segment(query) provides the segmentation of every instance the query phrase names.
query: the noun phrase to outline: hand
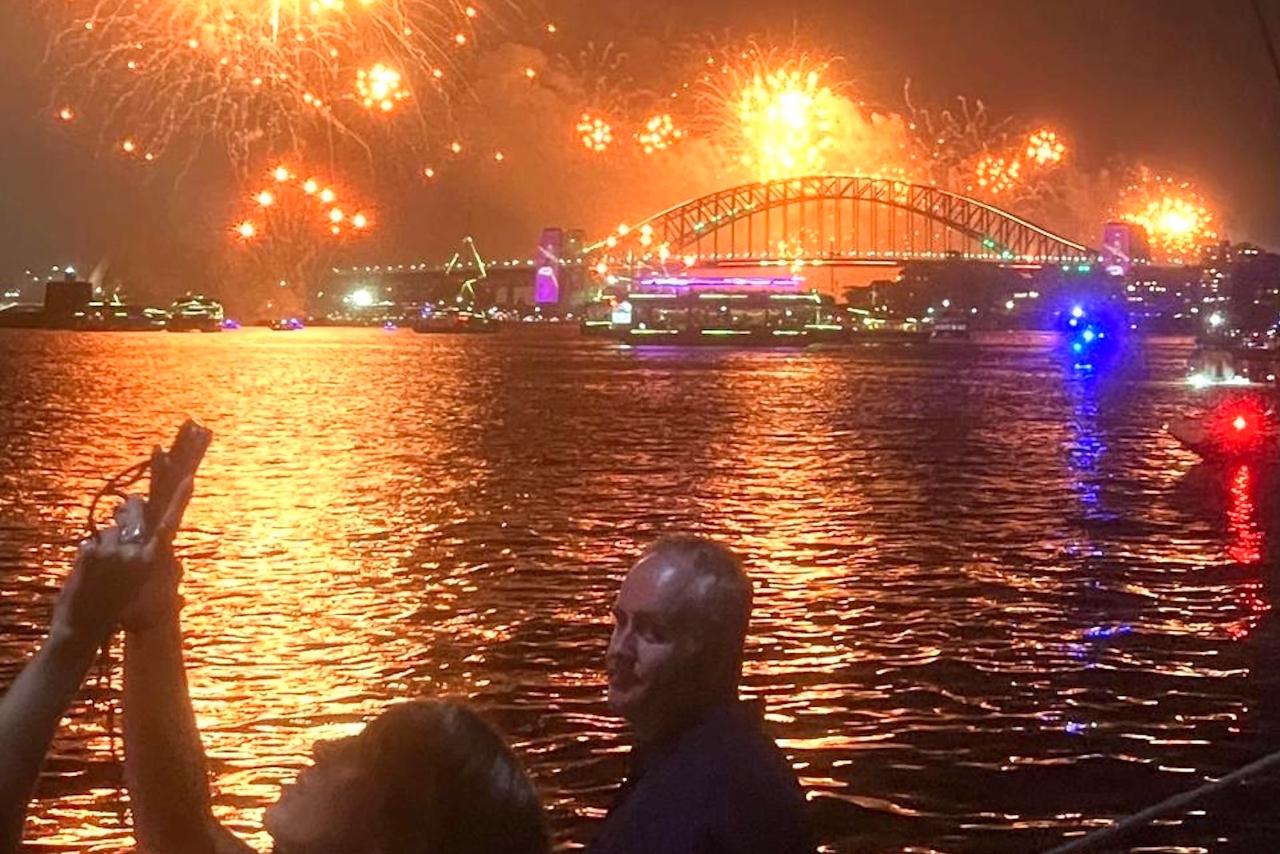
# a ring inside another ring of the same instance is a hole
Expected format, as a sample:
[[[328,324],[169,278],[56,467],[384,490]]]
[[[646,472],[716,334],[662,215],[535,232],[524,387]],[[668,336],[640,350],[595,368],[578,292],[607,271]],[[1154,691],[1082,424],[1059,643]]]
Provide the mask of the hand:
[[[116,513],[116,524],[85,541],[82,545],[72,572],[64,586],[55,610],[53,625],[55,630],[76,640],[98,645],[105,639],[121,620],[142,599],[141,592],[152,577],[162,575],[172,562],[171,544],[177,525],[191,496],[193,482],[188,478],[179,484],[157,525],[144,540],[141,536],[144,528],[145,505],[140,498],[131,495]]]
[[[81,545],[73,570],[64,585],[56,606],[53,619],[53,633],[96,648],[112,631],[125,607],[141,587],[156,558],[157,540],[141,541],[136,534],[141,530],[144,505],[140,498],[131,495],[116,514],[116,524],[85,540]]]

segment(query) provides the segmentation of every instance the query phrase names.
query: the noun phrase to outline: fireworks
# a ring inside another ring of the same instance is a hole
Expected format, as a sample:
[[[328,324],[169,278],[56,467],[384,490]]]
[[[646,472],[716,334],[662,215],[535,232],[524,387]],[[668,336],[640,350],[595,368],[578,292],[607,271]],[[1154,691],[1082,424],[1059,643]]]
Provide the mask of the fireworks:
[[[646,155],[668,149],[684,137],[684,131],[676,126],[670,114],[664,113],[655,115],[648,119],[643,128],[636,136],[637,141]]]
[[[288,240],[296,237],[307,238],[325,232],[332,236],[341,236],[349,231],[362,232],[369,227],[369,216],[361,211],[350,217],[337,204],[338,192],[314,176],[300,181],[296,172],[283,164],[270,170],[271,185],[251,195],[252,211],[238,220],[232,231],[242,240],[248,241],[266,237]]]
[[[357,73],[356,88],[365,109],[379,109],[383,112],[391,112],[397,103],[409,97],[409,93],[402,85],[402,75],[397,71],[379,62],[367,70],[361,68]]]
[[[582,144],[587,150],[596,153],[602,153],[608,150],[612,144],[614,139],[613,127],[607,119],[587,112],[582,114],[576,129]]]
[[[992,196],[1007,195],[1019,185],[1022,175],[1022,165],[1019,159],[1007,160],[1001,157],[985,156],[979,160],[975,170],[975,183],[977,188]]]
[[[304,144],[309,137],[345,136],[360,141],[373,128],[361,114],[384,115],[412,96],[421,103],[427,95],[441,94],[441,80],[472,31],[476,11],[447,0],[306,0],[52,0],[47,4],[61,33],[53,40],[52,55],[63,71],[63,93],[73,95],[63,113],[91,112],[106,133],[133,138],[148,151],[160,151],[179,140],[197,146],[207,139],[219,139],[239,162],[259,149],[276,149]]]
[[[700,64],[696,81],[672,93],[678,102],[686,89],[692,95],[685,124],[690,134],[708,140],[716,150],[745,170],[751,178],[764,181],[837,171],[864,175],[902,177],[915,175],[906,124],[901,116],[880,113],[853,99],[840,82],[830,82],[834,62],[797,51],[781,53],[750,45],[744,49],[711,51]]]
[[[307,289],[319,279],[322,270],[331,264],[333,253],[346,241],[367,235],[374,228],[371,214],[328,179],[290,164],[280,164],[265,173],[265,184],[245,196],[245,207],[233,221],[229,231],[239,250],[232,254],[233,277],[239,289],[237,297],[264,310],[281,311],[286,315],[302,312],[305,305]]]
[[[1141,226],[1147,235],[1155,260],[1170,263],[1183,263],[1197,260],[1202,249],[1218,239],[1216,218],[1212,210],[1191,184],[1160,176],[1143,169],[1135,182],[1125,190],[1117,209],[1118,219]]]
[[[760,180],[765,181],[825,171],[828,155],[835,146],[833,134],[838,108],[836,94],[823,84],[819,72],[801,67],[791,67],[758,73],[738,95],[737,118],[746,149],[741,156],[743,164],[754,171]]]
[[[1019,142],[1002,144],[1003,152],[998,154],[982,153],[974,157],[969,181],[965,190],[981,197],[1006,201],[1031,198],[1043,188],[1040,183],[1047,172],[1062,164],[1067,154],[1067,147],[1054,130],[1041,129],[1027,135]]]
[[[1056,132],[1047,129],[1034,132],[1029,137],[1026,150],[1026,159],[1035,166],[1042,167],[1058,165],[1063,161],[1067,150],[1065,144],[1060,141]]]

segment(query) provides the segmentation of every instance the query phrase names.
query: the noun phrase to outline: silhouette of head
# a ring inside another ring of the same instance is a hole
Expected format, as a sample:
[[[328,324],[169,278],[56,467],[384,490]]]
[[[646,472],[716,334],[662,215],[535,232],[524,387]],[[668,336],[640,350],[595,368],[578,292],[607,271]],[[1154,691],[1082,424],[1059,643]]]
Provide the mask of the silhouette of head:
[[[302,773],[267,812],[266,825],[281,854],[323,854],[341,852],[372,854],[488,854],[499,851],[515,854],[549,854],[550,843],[536,791],[502,738],[464,704],[443,701],[419,701],[392,706],[355,737],[315,745],[313,767]]]

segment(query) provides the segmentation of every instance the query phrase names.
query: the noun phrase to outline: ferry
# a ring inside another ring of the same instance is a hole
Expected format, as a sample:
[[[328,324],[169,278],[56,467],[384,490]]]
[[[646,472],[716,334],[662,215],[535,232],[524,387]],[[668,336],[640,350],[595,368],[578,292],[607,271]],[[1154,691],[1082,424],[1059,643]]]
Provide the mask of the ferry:
[[[802,279],[768,279],[664,277],[641,280],[633,292],[607,299],[589,307],[581,328],[584,335],[607,338],[636,346],[717,346],[794,347],[846,340],[849,332],[841,322],[832,299],[812,291],[801,291]]]
[[[160,331],[164,329],[168,319],[168,313],[160,309],[125,304],[117,299],[91,301],[74,313],[72,327],[82,331],[104,331],[111,332],[134,331]]]
[[[223,307],[219,302],[201,295],[189,295],[172,303],[166,328],[170,332],[220,332],[224,329],[225,315]]]

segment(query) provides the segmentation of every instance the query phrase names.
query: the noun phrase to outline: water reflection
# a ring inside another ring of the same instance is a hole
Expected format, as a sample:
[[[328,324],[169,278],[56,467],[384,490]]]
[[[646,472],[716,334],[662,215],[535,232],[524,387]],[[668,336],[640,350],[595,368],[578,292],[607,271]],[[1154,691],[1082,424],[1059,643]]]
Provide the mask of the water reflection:
[[[1257,502],[1255,496],[1255,475],[1250,464],[1239,464],[1230,476],[1230,506],[1228,512],[1228,527],[1231,539],[1227,554],[1238,563],[1248,565],[1258,563],[1262,556],[1262,533],[1257,515]]]
[[[0,358],[15,368],[0,386],[0,614],[6,629],[0,654],[11,671],[37,640],[87,497],[101,473],[122,468],[190,411],[217,431],[185,540],[192,689],[217,778],[217,813],[247,832],[318,739],[350,731],[390,700],[426,694],[470,696],[517,744],[547,795],[559,839],[569,846],[585,843],[608,804],[623,764],[623,732],[605,710],[601,677],[609,605],[631,557],[657,533],[684,529],[730,538],[746,553],[760,588],[746,680],[809,789],[828,850],[1030,851],[1047,844],[1064,828],[1105,820],[1236,764],[1235,739],[1275,734],[1258,714],[1256,666],[1278,643],[1265,629],[1262,569],[1270,522],[1260,511],[1262,473],[1227,472],[1225,491],[1157,431],[1183,403],[1178,377],[1186,349],[1153,349],[1149,363],[1100,377],[1072,377],[1042,339],[922,350],[773,352],[631,351],[590,342],[506,336],[454,341],[402,333],[310,330],[289,337],[254,331],[211,337],[0,334]],[[119,687],[112,680],[89,692],[61,735],[30,832],[49,850],[126,850],[129,826],[115,787],[119,770],[101,714]],[[1169,831],[1186,847],[1235,837],[1237,824],[1216,824],[1212,814]]]

